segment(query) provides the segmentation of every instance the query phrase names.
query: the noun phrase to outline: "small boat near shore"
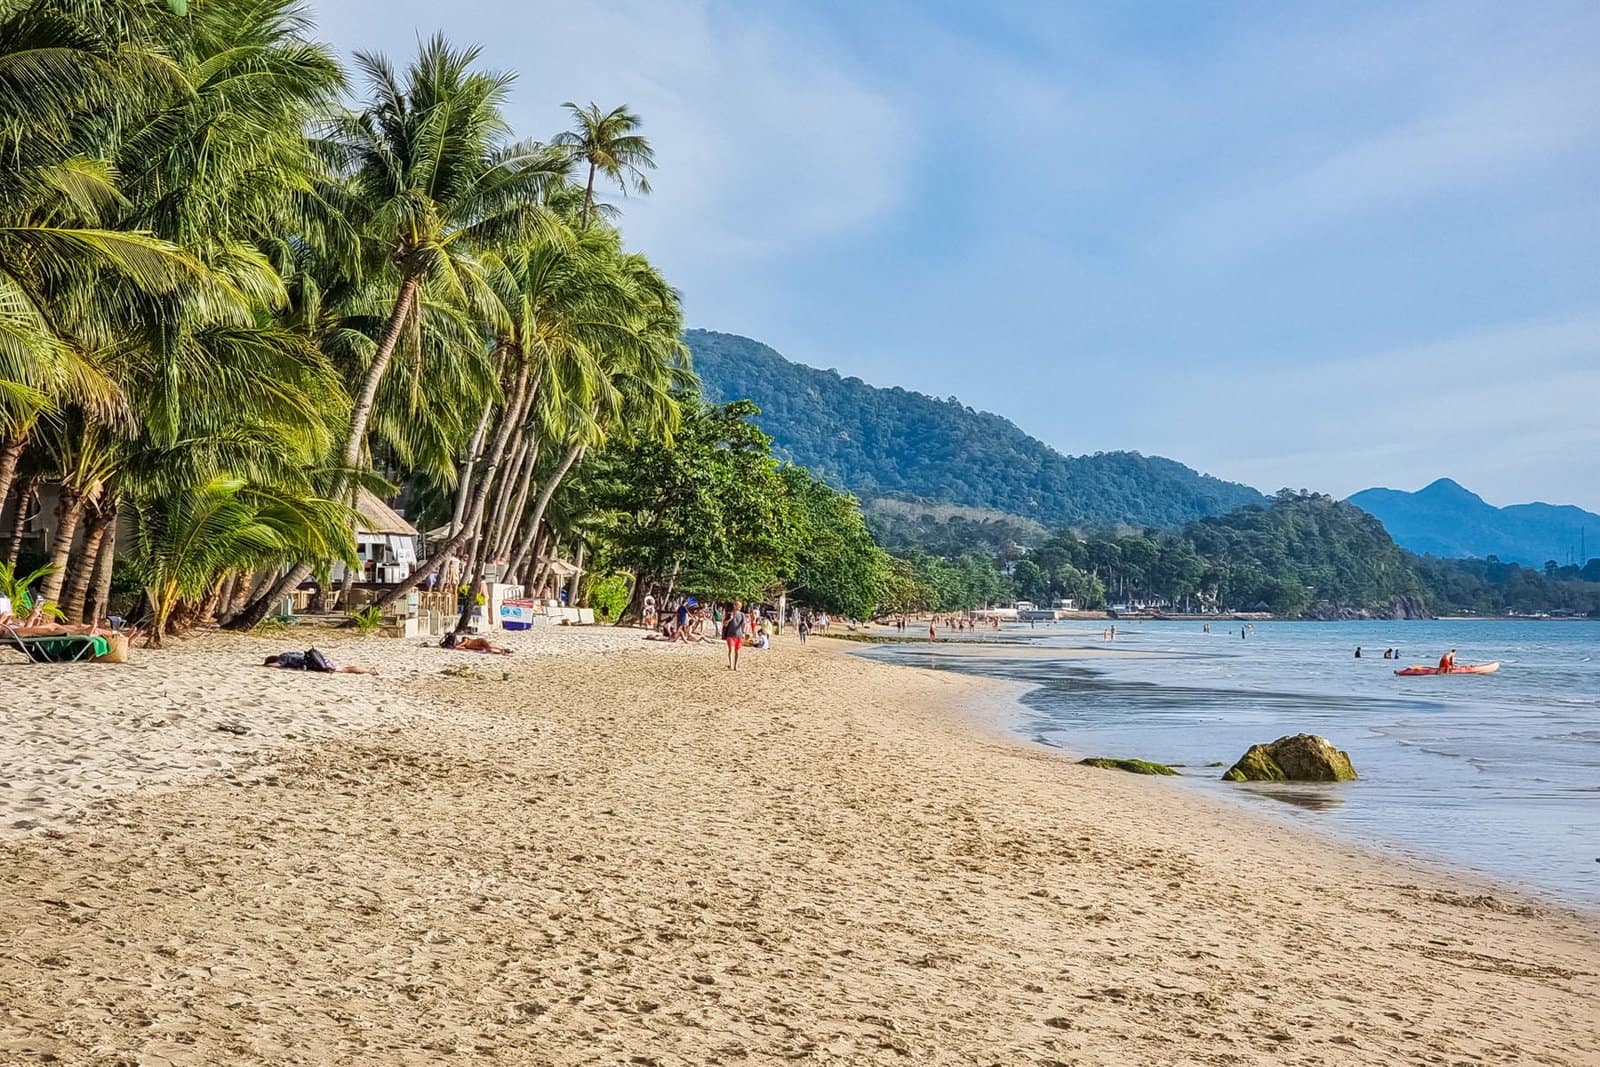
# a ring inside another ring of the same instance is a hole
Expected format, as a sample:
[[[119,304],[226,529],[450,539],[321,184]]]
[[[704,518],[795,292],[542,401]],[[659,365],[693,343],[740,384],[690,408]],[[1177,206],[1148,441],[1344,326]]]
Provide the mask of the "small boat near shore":
[[[1444,674],[1472,674],[1483,675],[1496,673],[1501,665],[1498,661],[1479,664],[1461,664],[1448,669],[1442,669],[1436,666],[1416,665],[1394,671],[1396,676],[1428,676]]]

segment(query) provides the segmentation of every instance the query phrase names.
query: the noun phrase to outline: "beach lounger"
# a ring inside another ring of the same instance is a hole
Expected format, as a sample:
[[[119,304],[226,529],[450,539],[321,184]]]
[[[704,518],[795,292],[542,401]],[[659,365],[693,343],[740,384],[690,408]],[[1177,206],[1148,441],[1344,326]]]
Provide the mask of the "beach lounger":
[[[45,635],[26,635],[18,633],[15,628],[0,624],[0,648],[11,648],[21,652],[33,663],[68,663],[90,660],[107,654],[112,646],[106,636],[79,634]]]

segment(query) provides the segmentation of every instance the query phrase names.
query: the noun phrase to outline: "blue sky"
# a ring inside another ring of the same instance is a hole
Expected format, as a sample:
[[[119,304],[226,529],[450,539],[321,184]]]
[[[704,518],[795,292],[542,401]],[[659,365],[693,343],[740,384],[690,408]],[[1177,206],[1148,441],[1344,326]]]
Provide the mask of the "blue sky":
[[[433,30],[483,46],[486,65],[520,72],[511,111],[520,133],[546,137],[564,124],[561,101],[626,103],[642,114],[660,164],[653,197],[622,200],[624,232],[683,289],[691,325],[750,335],[799,361],[996,410],[1067,453],[1136,448],[1271,490],[1288,485],[1344,494],[1375,484],[1412,489],[1447,474],[1498,504],[1538,499],[1600,507],[1600,3],[1093,4],[840,3],[494,2],[313,2],[321,33],[342,49],[371,48],[402,58]]]

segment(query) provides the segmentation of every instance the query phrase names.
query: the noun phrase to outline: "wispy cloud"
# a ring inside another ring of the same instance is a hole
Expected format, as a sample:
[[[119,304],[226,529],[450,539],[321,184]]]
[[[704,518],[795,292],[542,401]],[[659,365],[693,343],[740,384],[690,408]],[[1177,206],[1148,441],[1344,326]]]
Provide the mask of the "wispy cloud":
[[[1594,368],[1600,365],[1600,108],[1600,8],[1588,0],[1365,2],[1330,5],[1065,5],[1028,1],[986,9],[900,0],[858,5],[776,5],[718,0],[435,4],[398,0],[377,17],[353,0],[313,0],[336,43],[410,52],[418,30],[484,43],[489,63],[521,70],[514,115],[522,131],[545,135],[562,125],[561,99],[629,104],[643,114],[661,164],[652,198],[623,201],[626,233],[683,288],[695,324],[753,334],[800,359],[993,409],[1069,451],[1139,447],[1272,488],[1285,484],[1346,492],[1376,481],[1420,484],[1447,473],[1501,501],[1537,495],[1600,506]]]

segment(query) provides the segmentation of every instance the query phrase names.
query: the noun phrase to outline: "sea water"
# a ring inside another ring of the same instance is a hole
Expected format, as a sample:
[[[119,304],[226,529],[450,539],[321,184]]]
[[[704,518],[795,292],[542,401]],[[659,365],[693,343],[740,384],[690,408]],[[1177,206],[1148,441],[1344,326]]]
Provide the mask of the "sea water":
[[[877,646],[873,656],[1018,680],[1033,686],[1013,727],[1027,738],[1085,755],[1129,756],[1181,766],[1184,781],[1209,792],[1415,858],[1449,863],[1587,907],[1600,906],[1600,623],[1572,621],[1257,622],[1243,639],[1238,621],[1216,620],[1207,635],[1198,621],[1120,622],[1114,643],[1102,639],[1102,623],[1070,622],[1006,629],[1029,638],[1026,649],[995,643]],[[1300,732],[1323,735],[1348,752],[1361,778],[1338,784],[1229,784],[1219,775],[1252,744]],[[1460,664],[1500,661],[1498,674],[1397,678],[1393,670],[1415,663],[1433,664],[1452,647]],[[1105,649],[1110,655],[1074,659],[1051,652],[1083,648]],[[1401,650],[1398,662],[1381,658],[1393,646]]]

